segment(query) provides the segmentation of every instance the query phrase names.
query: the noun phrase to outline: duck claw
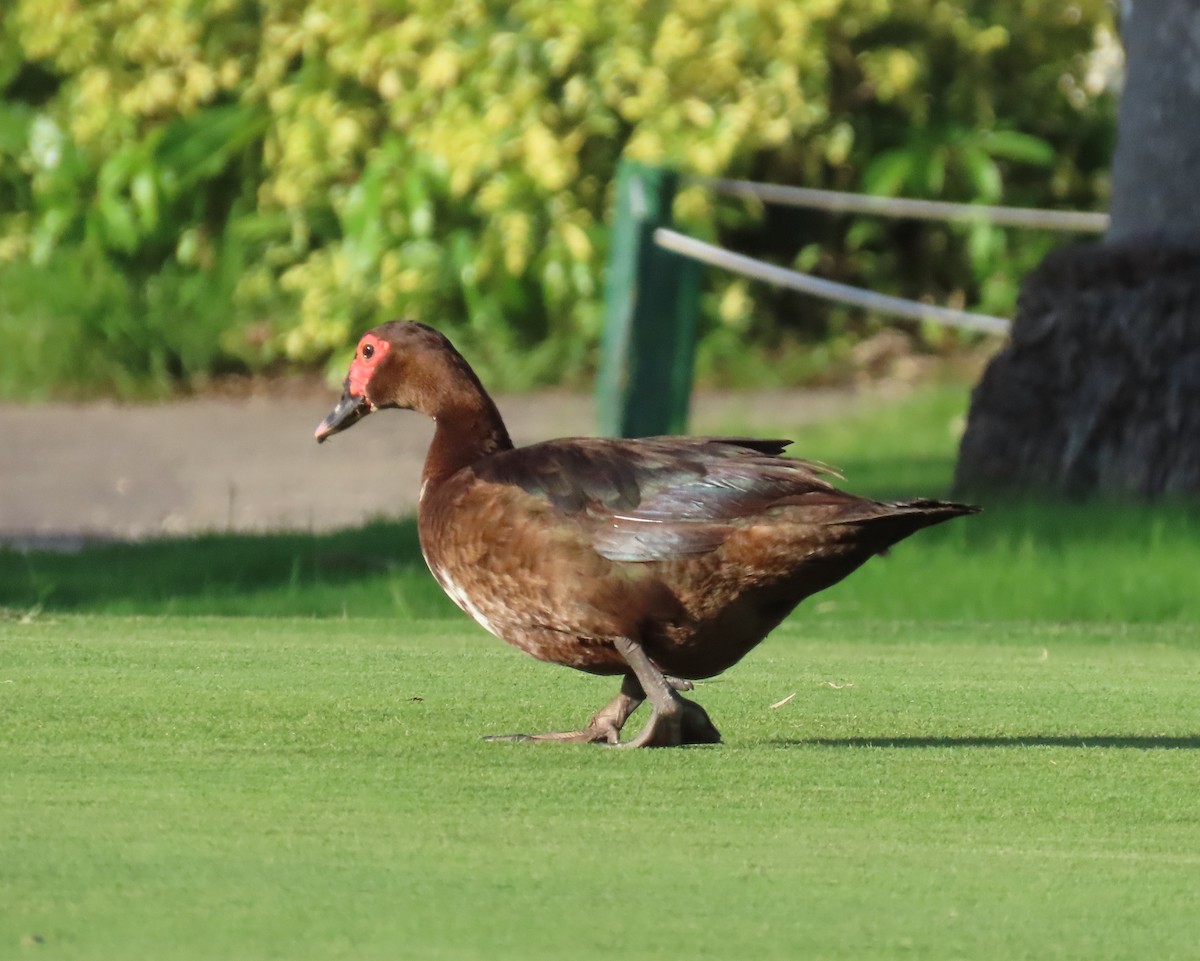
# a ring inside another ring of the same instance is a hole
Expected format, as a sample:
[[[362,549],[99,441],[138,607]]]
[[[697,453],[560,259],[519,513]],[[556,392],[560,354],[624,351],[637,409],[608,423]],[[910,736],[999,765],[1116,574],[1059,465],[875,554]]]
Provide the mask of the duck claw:
[[[577,731],[530,734],[521,733],[485,736],[483,740],[493,742],[593,743],[616,747],[666,747],[687,744],[719,743],[722,738],[701,705],[678,696],[678,690],[692,690],[694,685],[688,680],[670,676],[662,676],[664,709],[656,709],[642,731],[633,740],[622,743],[619,735],[627,719],[646,697],[637,678],[632,674],[625,677],[619,694],[591,718],[587,727]]]
[[[603,723],[598,724],[593,722],[589,727],[579,731],[561,732],[548,732],[537,734],[528,734],[522,733],[484,736],[483,740],[490,742],[541,742],[564,743],[598,743],[616,745],[619,741],[619,729],[612,725]]]

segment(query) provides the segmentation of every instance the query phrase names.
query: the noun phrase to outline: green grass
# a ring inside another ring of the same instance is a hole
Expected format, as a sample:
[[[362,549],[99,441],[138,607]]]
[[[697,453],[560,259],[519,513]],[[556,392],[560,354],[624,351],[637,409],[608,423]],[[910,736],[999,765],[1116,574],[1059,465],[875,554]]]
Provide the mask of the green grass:
[[[796,617],[970,618],[991,621],[1062,620],[1200,624],[1200,590],[1196,590],[1196,572],[1200,567],[1200,507],[1183,504],[1152,505],[1004,503],[985,505],[985,512],[920,533],[838,585],[802,605]],[[0,552],[0,606],[10,609],[157,615],[266,615],[448,617],[457,613],[430,577],[421,558],[412,522],[379,523],[334,535],[210,536],[194,539],[99,547],[77,554]]]
[[[648,753],[481,743],[478,734],[576,724],[611,693],[612,682],[537,664],[454,622],[78,617],[1,624],[4,859],[0,872],[0,956],[41,938],[35,956],[66,958],[610,958],[614,955],[704,958],[1192,958],[1196,942],[1195,892],[1200,889],[1200,816],[1195,801],[1200,666],[1195,631],[1177,628],[864,623],[832,629],[789,625],[745,663],[697,692],[728,737],[723,747]]]
[[[928,386],[891,400],[877,398],[856,414],[794,427],[785,423],[767,426],[731,423],[725,426],[731,433],[793,437],[792,453],[835,466],[845,477],[844,486],[850,490],[883,498],[944,495],[949,488],[969,398],[969,388],[959,382]]]
[[[1200,563],[1200,503],[1124,504],[984,501],[984,512],[919,534],[803,607],[797,617],[1089,621],[1200,624],[1200,592],[1194,588]],[[332,535],[293,534],[255,537],[231,535],[98,547],[76,555],[0,553],[0,607],[114,614],[378,616],[439,617],[457,613],[430,578],[421,557],[413,521],[382,522]],[[796,451],[842,467],[847,488],[880,497],[940,496],[948,489],[967,391],[963,387],[942,387],[847,420],[790,431],[786,425],[758,426],[756,434],[796,436]],[[748,425],[729,424],[730,432],[744,432]]]
[[[0,958],[458,958],[1192,959],[1200,939],[1200,809],[1197,805],[1200,666],[1200,513],[1193,506],[1008,503],[919,535],[802,608],[743,663],[695,692],[727,737],[723,746],[653,753],[482,742],[479,735],[578,726],[613,692],[614,683],[531,661],[466,622],[424,573],[412,522],[381,523],[331,536],[218,537],[92,548],[78,555],[0,554]],[[944,493],[964,395],[945,389],[799,436],[801,452],[842,465],[852,488],[886,496]]]

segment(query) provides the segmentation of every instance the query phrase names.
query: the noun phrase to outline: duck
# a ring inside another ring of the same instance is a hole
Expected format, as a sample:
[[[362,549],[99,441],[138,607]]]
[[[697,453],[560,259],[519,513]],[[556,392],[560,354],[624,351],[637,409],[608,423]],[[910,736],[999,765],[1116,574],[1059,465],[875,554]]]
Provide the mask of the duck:
[[[495,403],[467,361],[441,331],[420,322],[393,319],[366,332],[358,342],[339,400],[314,433],[320,443],[379,410],[395,408],[426,414],[436,425],[422,471],[417,521],[422,554],[433,576],[452,601],[488,632],[538,659],[621,681],[617,694],[577,730],[497,736],[493,739],[597,744],[639,748],[720,743],[721,735],[703,706],[682,694],[734,665],[769,634],[802,600],[837,583],[869,560],[919,530],[979,510],[971,505],[928,499],[882,502],[844,492],[832,485],[841,476],[823,464],[783,455],[791,441],[748,437],[666,436],[630,439],[575,437],[515,447]],[[621,740],[626,721],[648,699],[651,715],[636,736]]]

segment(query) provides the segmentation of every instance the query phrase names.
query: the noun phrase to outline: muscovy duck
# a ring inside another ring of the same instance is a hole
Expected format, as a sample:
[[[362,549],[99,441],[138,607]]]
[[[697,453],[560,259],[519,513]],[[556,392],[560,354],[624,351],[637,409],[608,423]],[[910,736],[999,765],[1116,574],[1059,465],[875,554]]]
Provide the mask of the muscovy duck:
[[[843,492],[830,485],[834,472],[820,464],[781,456],[789,441],[730,437],[572,438],[514,448],[498,409],[464,358],[440,332],[419,322],[391,321],[366,332],[358,344],[339,403],[315,431],[320,442],[380,408],[407,408],[433,417],[436,427],[423,472],[417,520],[422,550],[432,574],[454,602],[487,630],[535,657],[595,674],[623,676],[620,692],[581,731],[505,736],[510,739],[658,746],[719,742],[720,735],[702,706],[678,693],[734,665],[805,598],[841,580],[873,556],[920,529],[979,509],[931,499],[884,503]],[[653,714],[636,738],[620,742],[624,722],[647,697]]]

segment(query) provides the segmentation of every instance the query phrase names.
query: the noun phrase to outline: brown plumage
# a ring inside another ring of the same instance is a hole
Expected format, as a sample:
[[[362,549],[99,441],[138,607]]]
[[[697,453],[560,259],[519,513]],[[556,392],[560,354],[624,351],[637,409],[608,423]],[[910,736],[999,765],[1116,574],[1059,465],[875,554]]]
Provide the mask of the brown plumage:
[[[823,466],[780,456],[788,441],[739,438],[665,437],[630,440],[575,438],[514,448],[496,407],[464,359],[443,335],[422,324],[394,321],[371,330],[360,341],[340,402],[315,432],[319,442],[378,408],[399,407],[426,413],[437,424],[423,473],[418,522],[423,553],[435,577],[450,597],[488,631],[540,659],[594,673],[623,675],[622,691],[580,731],[534,736],[530,739],[617,742],[624,722],[645,696],[651,700],[653,717],[632,745],[649,746],[718,741],[720,736],[702,708],[679,695],[693,679],[714,676],[738,661],[806,597],[837,582],[873,556],[916,531],[977,508],[933,500],[883,503],[847,494],[832,487]]]

